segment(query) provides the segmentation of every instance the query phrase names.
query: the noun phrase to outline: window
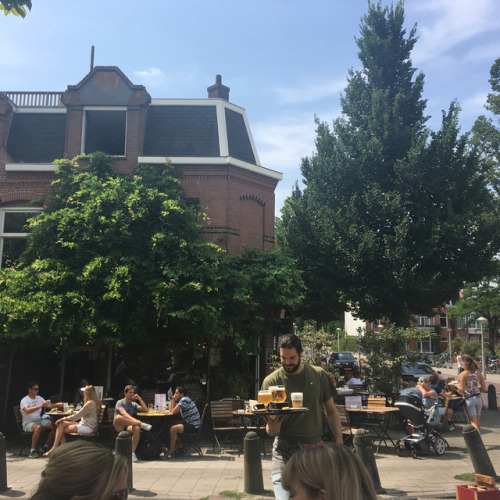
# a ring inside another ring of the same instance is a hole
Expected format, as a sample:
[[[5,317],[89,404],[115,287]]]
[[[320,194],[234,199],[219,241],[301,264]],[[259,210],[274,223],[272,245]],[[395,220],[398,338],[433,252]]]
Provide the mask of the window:
[[[417,322],[417,326],[423,327],[424,326],[433,326],[434,324],[434,319],[429,317],[423,316],[417,316],[416,320]]]
[[[447,323],[447,317],[446,313],[441,312],[440,315],[440,326],[444,328],[446,328],[448,326]]]
[[[457,323],[458,329],[465,329],[467,324],[467,321],[465,316],[461,316],[457,318]]]
[[[481,327],[479,322],[476,321],[476,313],[472,312],[469,316],[469,322],[468,326],[471,330],[472,329],[480,330]]]
[[[429,338],[424,338],[419,340],[418,343],[419,343],[419,347],[418,348],[420,352],[432,352],[432,346],[431,337],[427,337]]]
[[[125,156],[126,114],[126,109],[113,110],[107,109],[86,109],[84,113],[84,119],[82,153],[87,155],[94,152],[99,151],[103,152],[109,155],[121,156]]]
[[[26,226],[27,220],[35,215],[40,210],[31,208],[4,208],[0,210],[0,267],[9,267],[19,262],[19,258],[26,246],[26,237],[28,233]]]

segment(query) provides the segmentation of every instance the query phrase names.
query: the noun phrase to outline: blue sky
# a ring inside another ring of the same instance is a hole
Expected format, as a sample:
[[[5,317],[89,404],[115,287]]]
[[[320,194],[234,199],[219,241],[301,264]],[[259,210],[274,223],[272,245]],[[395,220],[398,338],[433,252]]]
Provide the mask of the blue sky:
[[[299,176],[301,158],[314,152],[314,115],[330,123],[339,113],[339,97],[346,84],[347,70],[360,67],[354,37],[359,35],[360,20],[367,9],[367,0],[252,0],[176,0],[85,0],[33,0],[33,7],[25,19],[0,16],[0,90],[65,90],[68,85],[78,83],[90,69],[90,46],[95,45],[95,65],[118,65],[134,84],[144,84],[153,98],[198,98],[207,96],[206,88],[214,83],[216,74],[221,74],[223,83],[231,88],[230,101],[246,109],[262,166],[284,173],[276,191],[276,216]],[[496,58],[500,57],[500,1],[493,0],[407,0],[405,6],[407,29],[417,23],[418,41],[412,55],[413,64],[425,75],[424,98],[428,99],[427,115],[431,116],[428,124],[434,131],[439,128],[442,111],[456,98],[463,109],[460,119],[463,132],[469,130],[477,116],[485,113],[484,104],[489,90],[489,71]]]

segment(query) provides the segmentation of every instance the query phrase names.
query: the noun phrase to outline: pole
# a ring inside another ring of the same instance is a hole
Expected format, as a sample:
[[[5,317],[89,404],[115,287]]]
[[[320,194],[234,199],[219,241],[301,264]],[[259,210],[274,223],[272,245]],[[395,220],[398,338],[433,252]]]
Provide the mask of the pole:
[[[451,328],[448,328],[449,340],[449,360],[451,364],[453,361],[452,354],[452,350],[451,333],[452,332]]]
[[[5,436],[0,432],[0,492],[4,492],[11,489],[11,486],[7,486],[7,479],[6,456],[6,443]]]
[[[484,339],[483,324],[487,323],[487,319],[482,316],[476,320],[481,324],[481,359],[482,367],[481,369],[483,377],[486,381],[486,364],[484,346]]]
[[[336,329],[337,333],[337,346],[339,352],[340,350],[340,333],[341,329],[339,328]]]

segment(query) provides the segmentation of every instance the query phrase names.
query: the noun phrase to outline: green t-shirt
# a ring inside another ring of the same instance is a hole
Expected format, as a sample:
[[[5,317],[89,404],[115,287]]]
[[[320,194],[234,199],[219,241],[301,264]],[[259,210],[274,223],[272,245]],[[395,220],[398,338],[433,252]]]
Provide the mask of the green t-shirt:
[[[303,392],[303,405],[310,411],[286,416],[281,427],[280,438],[301,443],[313,442],[321,438],[323,427],[323,404],[335,395],[335,389],[326,372],[320,367],[304,364],[304,368],[300,374],[287,374],[282,367],[265,378],[262,385],[262,389],[267,389],[271,386],[284,384],[288,402],[292,392]]]

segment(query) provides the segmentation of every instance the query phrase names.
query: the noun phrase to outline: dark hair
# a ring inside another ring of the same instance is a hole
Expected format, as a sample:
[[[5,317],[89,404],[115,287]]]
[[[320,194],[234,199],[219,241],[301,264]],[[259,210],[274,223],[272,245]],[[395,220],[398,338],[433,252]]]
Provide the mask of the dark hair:
[[[279,348],[282,349],[291,349],[295,348],[298,354],[301,354],[303,350],[301,341],[298,336],[297,336],[293,334],[289,334],[284,336],[280,339],[280,343]]]
[[[33,388],[35,385],[39,385],[40,384],[36,381],[32,380],[30,381],[29,381],[27,385],[28,389]]]
[[[130,390],[134,389],[135,392],[135,386],[133,385],[128,385],[126,386],[125,386],[124,390],[124,394],[128,393]]]
[[[479,370],[479,366],[476,362],[471,356],[465,355],[464,355],[462,359],[464,365],[466,365],[468,370],[474,373]]]
[[[177,386],[176,388],[179,392],[180,393],[184,395],[185,396],[187,395],[187,391],[185,387],[183,386]]]
[[[429,375],[429,380],[431,384],[436,385],[438,384],[440,379],[438,374],[437,373],[433,373]]]

